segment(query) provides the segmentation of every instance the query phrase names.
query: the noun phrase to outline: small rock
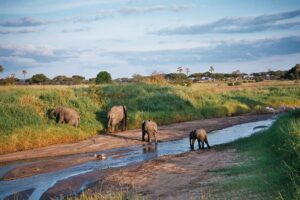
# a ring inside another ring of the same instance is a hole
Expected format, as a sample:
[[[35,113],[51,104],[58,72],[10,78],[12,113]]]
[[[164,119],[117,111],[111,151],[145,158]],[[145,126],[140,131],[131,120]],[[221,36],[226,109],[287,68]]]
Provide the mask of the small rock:
[[[103,153],[101,154],[94,154],[94,157],[100,160],[106,160],[107,158],[105,154]]]

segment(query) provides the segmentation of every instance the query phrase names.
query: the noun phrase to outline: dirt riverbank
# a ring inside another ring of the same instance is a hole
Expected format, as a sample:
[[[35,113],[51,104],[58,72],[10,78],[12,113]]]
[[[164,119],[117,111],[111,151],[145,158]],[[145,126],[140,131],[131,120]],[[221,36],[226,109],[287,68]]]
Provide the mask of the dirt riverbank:
[[[41,148],[0,155],[0,166],[8,162],[20,160],[33,159],[39,158],[59,156],[76,154],[89,152],[93,152],[100,151],[108,149],[117,148],[138,144],[142,144],[141,137],[141,133],[140,129],[135,129],[122,132],[118,132],[113,134],[104,134],[98,135],[86,140],[80,142],[69,144],[63,144],[53,145]],[[238,124],[243,123],[262,120],[269,118],[271,114],[265,115],[246,115],[231,117],[218,118],[199,120],[192,121],[172,124],[169,125],[159,126],[159,130],[158,141],[163,141],[174,140],[182,138],[187,137],[190,131],[197,128],[204,128],[209,132],[215,130],[220,129]]]

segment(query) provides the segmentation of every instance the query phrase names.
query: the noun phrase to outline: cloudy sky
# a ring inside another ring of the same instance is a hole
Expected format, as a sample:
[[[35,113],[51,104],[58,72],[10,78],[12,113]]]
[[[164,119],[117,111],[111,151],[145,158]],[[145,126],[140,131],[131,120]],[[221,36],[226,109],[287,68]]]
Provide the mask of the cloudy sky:
[[[175,72],[178,66],[189,67],[192,72],[204,72],[208,70],[209,66],[213,65],[216,72],[231,72],[237,69],[247,73],[258,71],[288,69],[300,61],[300,0],[253,0],[249,1],[231,0],[97,0],[0,0],[0,64],[4,66],[5,70],[0,77],[14,73],[21,78],[21,70],[26,69],[29,77],[38,73],[43,73],[52,78],[58,75],[82,75],[88,78],[95,77],[98,72],[104,70],[110,72],[114,78],[123,77],[130,77],[135,73],[147,75],[155,71],[166,73]]]

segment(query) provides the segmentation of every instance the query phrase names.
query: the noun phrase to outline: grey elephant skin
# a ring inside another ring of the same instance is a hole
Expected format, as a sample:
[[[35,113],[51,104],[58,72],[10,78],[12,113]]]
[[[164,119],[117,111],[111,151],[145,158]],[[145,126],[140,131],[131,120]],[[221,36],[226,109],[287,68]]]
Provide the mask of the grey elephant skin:
[[[148,142],[149,144],[152,137],[153,137],[155,141],[156,144],[157,142],[157,138],[156,136],[158,132],[158,128],[156,122],[155,122],[151,120],[144,120],[142,123],[142,141],[145,141],[145,136],[147,133],[148,137]]]
[[[75,127],[78,127],[80,122],[80,117],[77,111],[74,110],[70,108],[62,106],[59,106],[51,111],[51,116],[52,116],[56,117],[57,123],[63,124],[66,123]]]
[[[204,149],[204,144],[205,142],[208,148],[209,149],[210,149],[210,145],[208,143],[207,134],[205,130],[203,129],[197,129],[192,131],[191,130],[189,138],[190,142],[190,146],[192,150],[194,150],[194,146],[195,140],[197,140],[199,148],[199,149],[201,148],[200,141],[202,145],[202,149]]]
[[[109,111],[107,116],[108,120],[108,126],[107,124],[108,132],[112,133],[116,130],[116,126],[120,123],[122,123],[122,131],[127,130],[127,107],[125,106],[113,106],[110,111]]]

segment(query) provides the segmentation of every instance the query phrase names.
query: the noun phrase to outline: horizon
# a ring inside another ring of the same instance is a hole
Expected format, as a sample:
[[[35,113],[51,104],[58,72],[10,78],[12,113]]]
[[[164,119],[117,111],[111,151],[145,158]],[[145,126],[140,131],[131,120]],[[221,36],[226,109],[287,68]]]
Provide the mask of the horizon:
[[[124,77],[130,77],[134,74],[147,76],[155,71],[163,73],[175,73],[179,65],[190,69],[190,73],[207,72],[210,66],[214,67],[216,73],[230,73],[235,70],[239,70],[244,73],[251,73],[272,70],[288,70],[300,62],[300,2],[296,0],[285,1],[275,0],[244,2],[233,0],[226,1],[222,0],[212,2],[208,0],[199,1],[193,0],[182,2],[178,0],[148,1],[144,0],[104,0],[100,1],[92,0],[86,1],[82,0],[66,1],[51,0],[39,1],[17,1],[3,0],[0,4],[0,63],[5,69],[0,75],[0,79],[15,72],[17,78],[23,79],[22,70],[28,71],[27,77],[41,73],[50,78],[60,75],[81,75],[87,79],[95,77],[101,71],[106,71],[110,73],[113,79]]]

